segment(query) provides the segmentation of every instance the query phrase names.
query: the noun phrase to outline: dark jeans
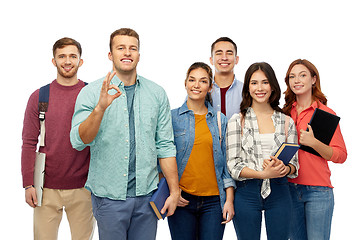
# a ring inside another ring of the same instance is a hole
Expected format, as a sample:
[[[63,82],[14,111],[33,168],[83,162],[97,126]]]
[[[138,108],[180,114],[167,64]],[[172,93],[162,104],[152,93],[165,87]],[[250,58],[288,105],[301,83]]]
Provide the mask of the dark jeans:
[[[288,182],[286,178],[270,179],[271,194],[267,198],[263,199],[260,194],[261,190],[262,180],[256,179],[241,181],[237,182],[237,189],[236,189],[234,202],[235,214],[233,221],[238,239],[245,240],[253,240],[260,239],[261,233],[262,212],[264,211],[267,239],[272,240],[287,240],[289,237],[291,214],[291,199]]]
[[[183,192],[182,193],[182,197],[190,202],[186,207],[178,207],[173,216],[168,217],[168,222],[172,239],[175,240],[221,240],[223,236],[225,225],[221,224],[222,220],[222,211],[220,203],[220,196],[196,196]]]

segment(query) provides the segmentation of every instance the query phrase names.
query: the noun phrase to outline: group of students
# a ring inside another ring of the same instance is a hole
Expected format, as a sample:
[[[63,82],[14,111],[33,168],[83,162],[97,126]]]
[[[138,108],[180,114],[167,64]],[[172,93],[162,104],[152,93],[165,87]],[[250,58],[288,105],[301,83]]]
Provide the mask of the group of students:
[[[286,74],[285,106],[280,108],[281,89],[273,69],[267,62],[254,63],[247,69],[243,83],[235,79],[234,68],[238,61],[236,44],[228,37],[219,38],[212,44],[210,62],[215,67],[214,75],[210,66],[202,62],[196,62],[189,67],[184,83],[188,98],[181,107],[171,110],[165,91],[158,85],[137,74],[136,67],[139,60],[139,36],[133,29],[121,28],[110,35],[109,59],[113,62],[113,70],[103,78],[85,85],[76,75],[78,69],[82,64],[80,43],[66,37],[56,42],[53,48],[53,62],[58,71],[57,78],[50,85],[49,109],[46,118],[46,131],[45,146],[39,149],[46,154],[45,182],[42,207],[38,207],[33,181],[33,172],[37,140],[40,130],[38,105],[39,89],[30,96],[24,119],[22,161],[23,184],[27,203],[34,208],[34,239],[56,239],[63,207],[67,214],[73,239],[89,239],[93,236],[94,216],[98,225],[99,239],[156,239],[157,219],[149,205],[149,199],[158,186],[159,168],[169,184],[170,194],[161,213],[167,212],[169,227],[172,239],[222,239],[226,223],[232,220],[238,239],[260,239],[262,216],[264,214],[268,239],[329,239],[334,202],[328,162],[343,163],[348,155],[339,126],[329,146],[315,139],[309,121],[316,108],[335,114],[326,104],[327,100],[321,91],[319,74],[315,66],[307,60],[299,59],[291,63]],[[299,150],[287,165],[273,155],[283,142],[297,143],[314,148],[320,156]]]

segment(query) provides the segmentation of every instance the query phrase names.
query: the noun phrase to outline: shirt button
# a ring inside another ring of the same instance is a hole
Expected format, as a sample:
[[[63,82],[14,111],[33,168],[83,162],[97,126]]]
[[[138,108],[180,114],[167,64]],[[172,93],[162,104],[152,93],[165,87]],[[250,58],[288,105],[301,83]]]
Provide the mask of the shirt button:
[[[124,111],[127,111],[127,108],[124,108]]]
[[[129,140],[126,140],[126,142],[129,142]]]
[[[128,159],[127,155],[126,157],[125,155],[125,159]]]
[[[128,176],[126,175],[128,174],[124,174],[124,177]]]

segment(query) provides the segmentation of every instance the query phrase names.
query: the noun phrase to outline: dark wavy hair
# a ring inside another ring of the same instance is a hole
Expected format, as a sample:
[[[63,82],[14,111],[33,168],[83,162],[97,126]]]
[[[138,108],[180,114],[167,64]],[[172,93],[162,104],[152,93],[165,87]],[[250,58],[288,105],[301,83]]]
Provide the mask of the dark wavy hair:
[[[300,64],[306,67],[309,71],[311,75],[311,77],[316,77],[316,81],[312,88],[312,97],[313,101],[318,101],[325,105],[327,104],[327,100],[326,96],[322,93],[320,83],[320,78],[319,73],[316,67],[309,61],[305,59],[297,59],[292,62],[289,67],[286,74],[285,78],[285,82],[287,86],[287,90],[283,93],[285,93],[285,103],[283,109],[284,113],[288,115],[290,115],[291,109],[293,104],[296,100],[296,96],[291,89],[289,83],[289,76],[291,71],[294,66]]]
[[[248,107],[251,107],[253,99],[252,98],[249,91],[249,87],[251,78],[253,74],[253,73],[259,70],[263,72],[269,82],[272,92],[270,96],[269,101],[270,104],[273,109],[279,112],[282,112],[282,110],[279,106],[279,102],[281,95],[281,90],[274,71],[273,69],[268,63],[264,62],[256,62],[258,63],[254,63],[247,69],[244,80],[244,84],[242,92],[242,101],[240,107],[240,111],[244,118]]]
[[[196,62],[192,64],[187,71],[185,82],[189,78],[190,72],[196,69],[198,69],[200,68],[205,70],[208,75],[209,79],[209,86],[211,89],[213,82],[213,77],[212,70],[210,66],[203,62]],[[209,102],[212,106],[212,101],[211,94],[208,92],[205,99],[205,103],[206,101]]]

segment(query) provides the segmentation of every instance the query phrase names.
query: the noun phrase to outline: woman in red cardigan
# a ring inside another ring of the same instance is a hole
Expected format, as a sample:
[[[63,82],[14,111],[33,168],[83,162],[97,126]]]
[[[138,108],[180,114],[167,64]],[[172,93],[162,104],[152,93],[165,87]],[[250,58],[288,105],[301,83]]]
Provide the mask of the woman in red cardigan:
[[[344,163],[347,157],[347,150],[339,126],[337,128],[329,145],[326,145],[315,138],[311,126],[308,124],[316,108],[319,108],[330,113],[335,114],[336,113],[326,106],[327,100],[325,96],[321,91],[319,73],[315,66],[307,60],[303,59],[298,59],[291,63],[286,74],[285,81],[287,85],[287,89],[285,93],[285,99],[284,112],[292,117],[296,125],[300,144],[311,147],[321,155],[317,156],[303,150],[299,150],[298,155],[300,168],[296,179],[289,179],[293,203],[293,215],[291,231],[290,235],[292,239],[315,239],[317,240],[330,238],[331,223],[334,206],[334,202],[333,187],[330,180],[331,173],[328,165],[328,161],[336,163]]]

